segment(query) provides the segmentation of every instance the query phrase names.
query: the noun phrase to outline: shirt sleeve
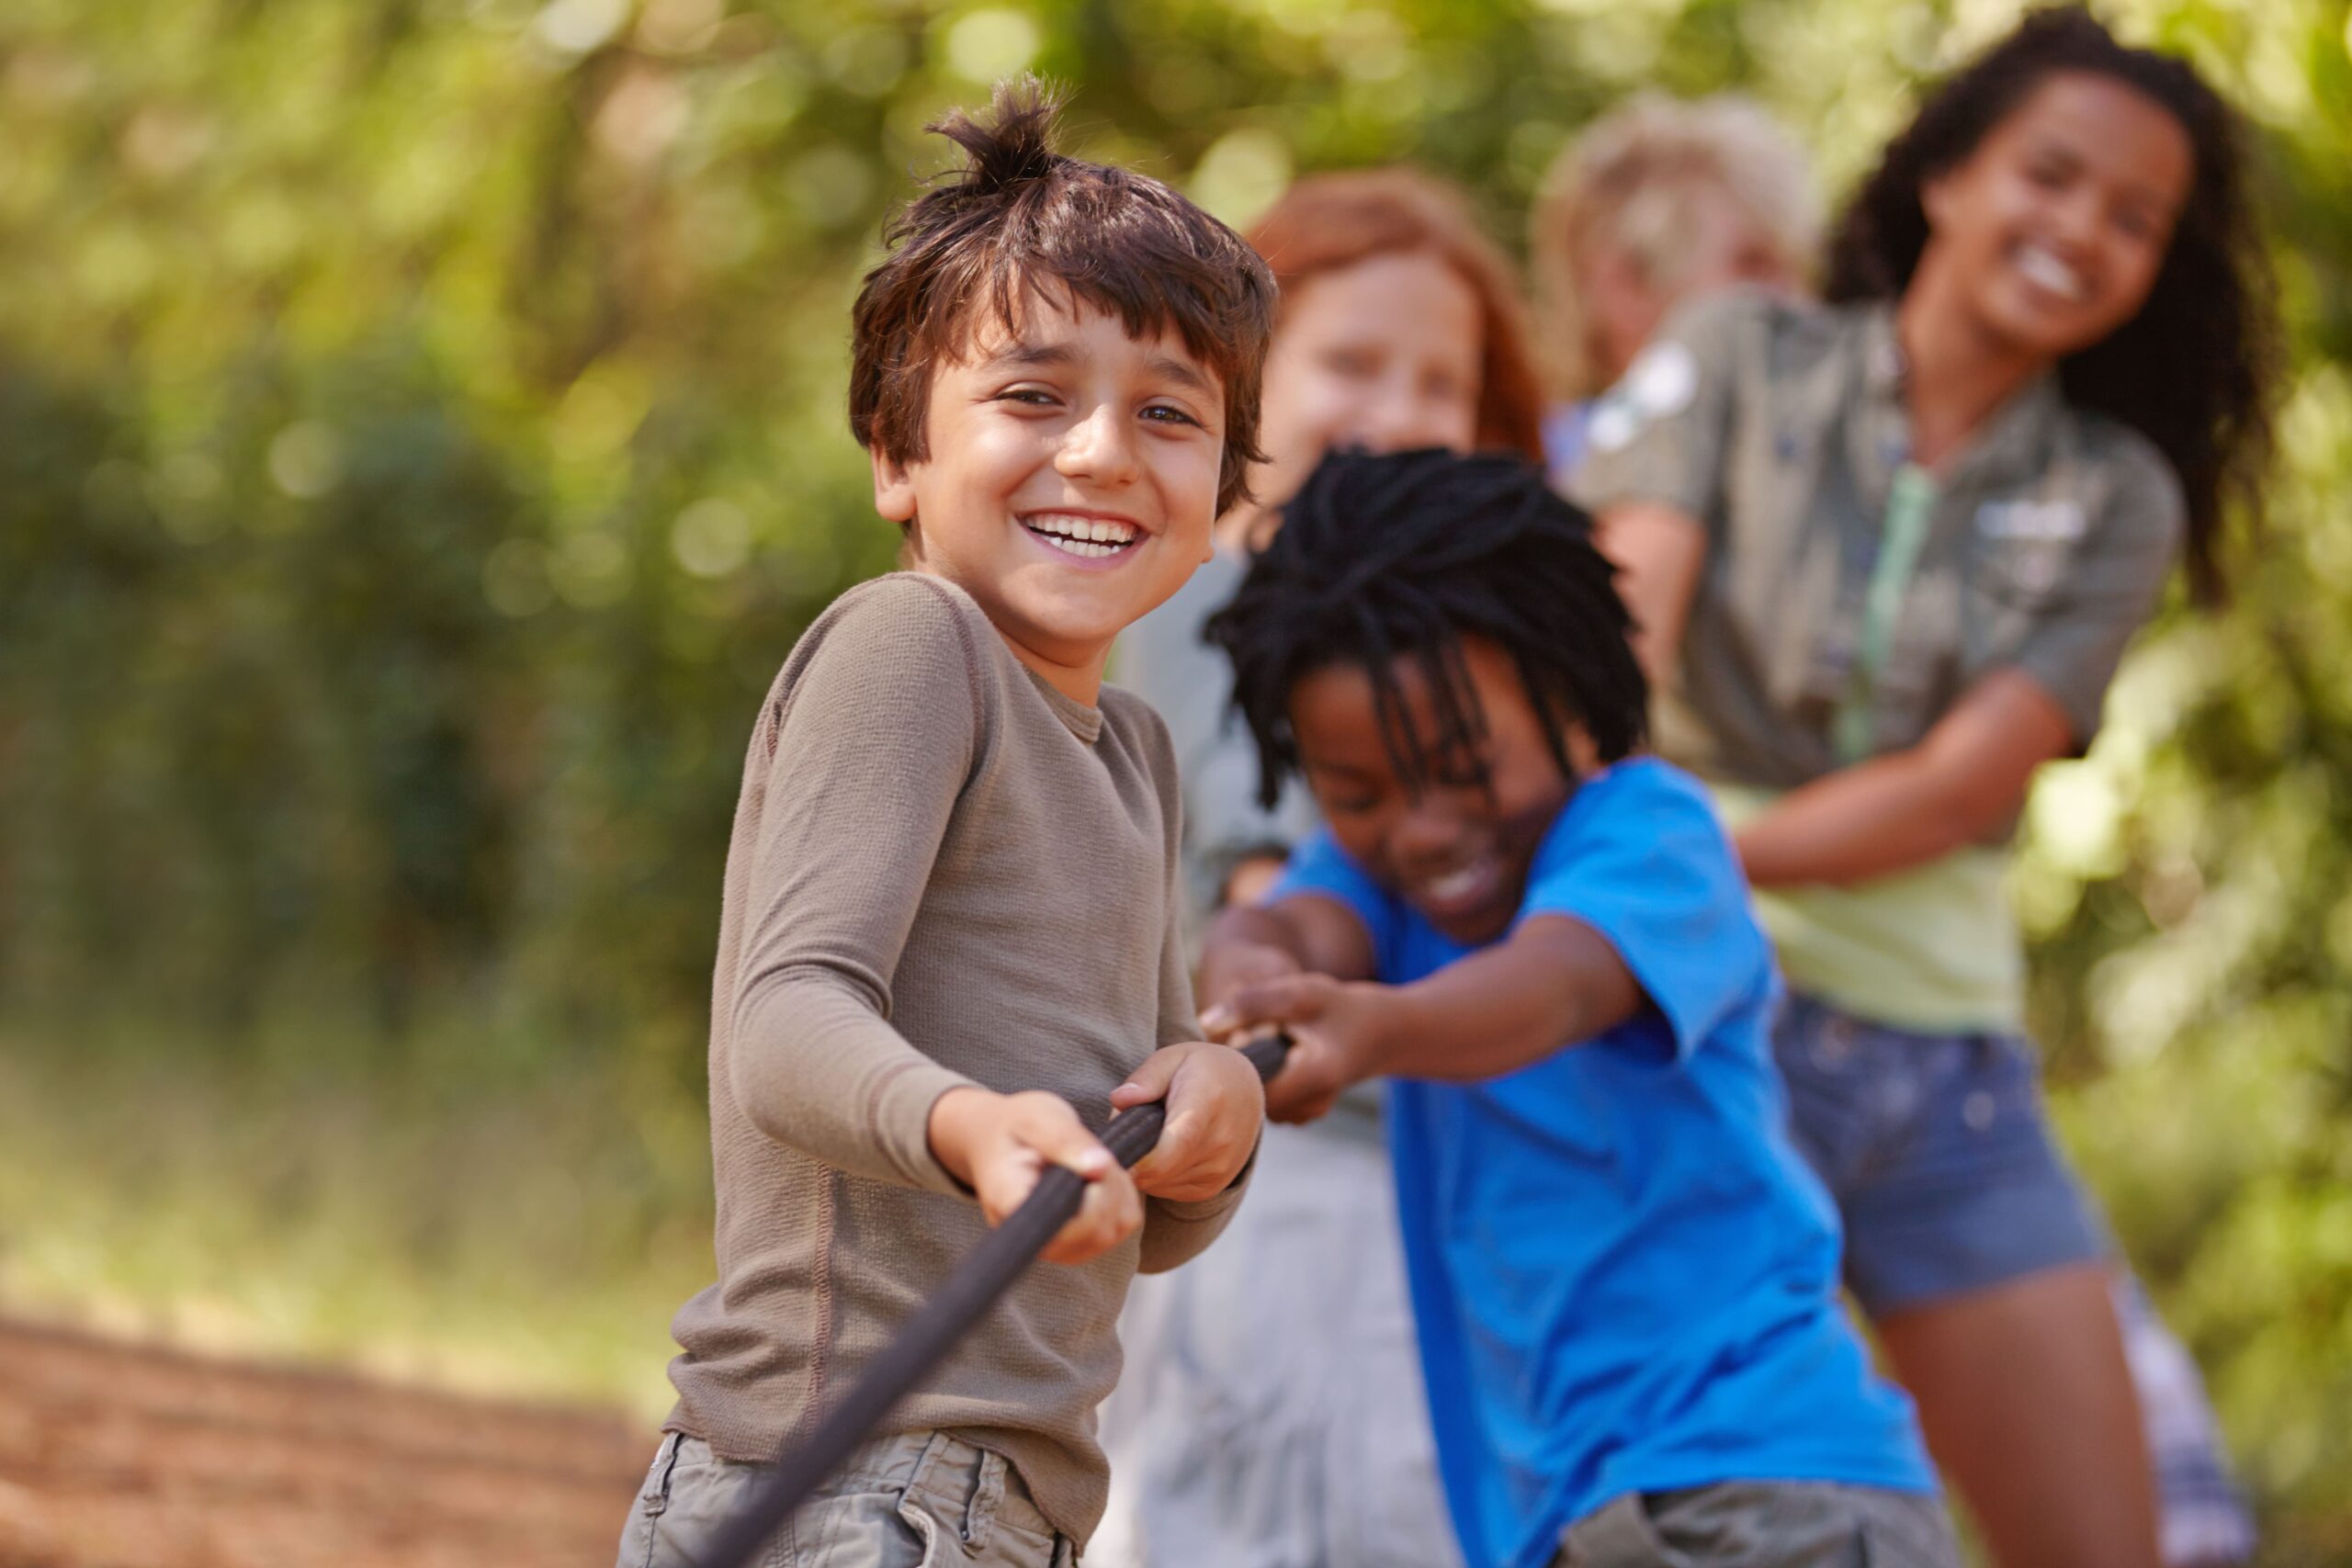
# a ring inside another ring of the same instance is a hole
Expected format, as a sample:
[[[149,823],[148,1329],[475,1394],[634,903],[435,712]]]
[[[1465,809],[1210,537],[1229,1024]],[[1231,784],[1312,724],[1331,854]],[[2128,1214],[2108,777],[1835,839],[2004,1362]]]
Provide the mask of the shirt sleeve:
[[[1572,917],[1590,927],[1611,944],[1665,1021],[1677,1055],[1686,1057],[1736,1012],[1770,994],[1774,982],[1770,945],[1758,922],[1729,838],[1698,784],[1661,762],[1627,762],[1583,786],[1603,797],[1575,802],[1537,852],[1520,919],[1547,914]]]
[[[2012,662],[2060,705],[2072,723],[2077,752],[2087,749],[2101,723],[2105,695],[2130,640],[2153,614],[2175,563],[2186,530],[2186,504],[2176,474],[2158,453],[2135,444],[2125,447],[2117,482],[2052,596],[2026,634]]]
[[[1335,901],[1356,916],[1370,939],[1377,972],[1384,980],[1394,973],[1392,960],[1400,913],[1397,901],[1345,853],[1327,827],[1317,827],[1298,844],[1265,900],[1270,905],[1297,896],[1317,896]]]
[[[877,581],[821,619],[797,649],[765,710],[751,754],[761,820],[746,880],[738,976],[733,994],[714,998],[731,1014],[730,1088],[748,1118],[767,1136],[851,1174],[953,1194],[965,1190],[932,1155],[928,1114],[941,1094],[973,1082],[933,1060],[890,1026],[891,983],[952,813],[977,757],[985,724],[977,649],[960,610],[939,586],[902,577]]]
[[[1255,1152],[1226,1190],[1209,1198],[1183,1203],[1148,1196],[1140,1243],[1139,1273],[1159,1273],[1177,1267],[1197,1256],[1223,1231],[1241,1201],[1254,1168]],[[1196,1004],[1183,943],[1183,892],[1181,870],[1181,807],[1172,756],[1166,766],[1160,790],[1170,818],[1168,914],[1160,960],[1159,1047],[1200,1039]]]
[[[1572,498],[1594,514],[1622,503],[1644,502],[1669,506],[1713,527],[1723,501],[1742,344],[1760,326],[1770,306],[1766,297],[1751,291],[1731,290],[1710,293],[1674,312],[1614,387],[1595,403],[1585,425],[1585,454],[1567,488]]]

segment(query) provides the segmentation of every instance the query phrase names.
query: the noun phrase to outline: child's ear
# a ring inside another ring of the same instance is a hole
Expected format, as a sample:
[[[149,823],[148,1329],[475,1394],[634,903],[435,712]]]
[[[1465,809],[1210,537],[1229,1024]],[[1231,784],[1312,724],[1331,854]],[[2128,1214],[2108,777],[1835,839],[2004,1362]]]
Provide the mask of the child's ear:
[[[873,471],[876,511],[885,519],[904,525],[913,522],[916,509],[915,492],[909,466],[890,458],[878,447],[868,448]]]

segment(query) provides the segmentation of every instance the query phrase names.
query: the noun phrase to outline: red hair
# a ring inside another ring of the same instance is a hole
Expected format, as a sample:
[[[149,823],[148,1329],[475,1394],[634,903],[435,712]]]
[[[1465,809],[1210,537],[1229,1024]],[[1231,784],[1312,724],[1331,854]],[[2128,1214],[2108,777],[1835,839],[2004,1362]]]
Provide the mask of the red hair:
[[[1526,310],[1515,272],[1500,250],[1480,231],[1462,193],[1450,184],[1408,167],[1314,175],[1299,179],[1245,235],[1272,270],[1285,301],[1311,278],[1386,254],[1429,254],[1442,261],[1470,287],[1479,304],[1483,337],[1476,439],[1482,448],[1510,449],[1540,463],[1544,457],[1541,430],[1544,404],[1538,378],[1529,355]]]

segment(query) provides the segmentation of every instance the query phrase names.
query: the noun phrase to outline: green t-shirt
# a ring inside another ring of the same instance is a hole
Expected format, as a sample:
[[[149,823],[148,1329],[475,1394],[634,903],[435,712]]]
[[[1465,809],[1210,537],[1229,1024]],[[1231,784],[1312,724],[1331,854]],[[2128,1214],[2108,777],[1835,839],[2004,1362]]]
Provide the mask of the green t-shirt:
[[[1917,1032],[2016,1032],[2022,1028],[2025,973],[2021,945],[2004,886],[2006,850],[1972,846],[1910,871],[1849,887],[1821,886],[1754,892],[1757,908],[1791,987],[1861,1018]],[[1717,807],[1735,830],[1779,798],[1777,793],[1717,783],[1711,786]]]

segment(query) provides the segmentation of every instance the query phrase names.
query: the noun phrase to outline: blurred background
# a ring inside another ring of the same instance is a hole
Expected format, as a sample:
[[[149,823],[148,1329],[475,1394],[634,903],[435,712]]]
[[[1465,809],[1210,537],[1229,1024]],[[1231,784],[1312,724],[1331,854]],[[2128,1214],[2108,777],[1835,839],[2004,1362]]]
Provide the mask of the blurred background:
[[[247,1356],[322,1362],[485,1394],[624,1409],[632,1445],[666,1406],[667,1316],[710,1276],[703,1038],[723,851],[752,712],[794,636],[835,592],[892,558],[843,417],[847,306],[888,207],[946,160],[922,124],[1023,67],[1076,85],[1070,150],[1145,168],[1238,224],[1300,171],[1408,159],[1464,182],[1515,251],[1539,174],[1578,125],[1635,88],[1750,90],[1807,140],[1833,203],[1900,118],[1915,84],[2009,25],[2013,0],[12,0],[0,13],[0,1314]],[[2271,523],[2223,615],[2167,615],[2128,663],[2097,751],[2040,783],[2014,891],[2034,941],[2036,1015],[2068,1136],[2166,1314],[2199,1355],[2278,1562],[2352,1562],[2352,30],[2345,0],[2116,0],[2109,20],[2192,56],[2254,119],[2296,366]]]

